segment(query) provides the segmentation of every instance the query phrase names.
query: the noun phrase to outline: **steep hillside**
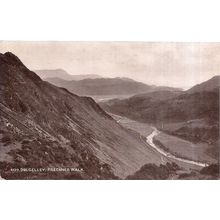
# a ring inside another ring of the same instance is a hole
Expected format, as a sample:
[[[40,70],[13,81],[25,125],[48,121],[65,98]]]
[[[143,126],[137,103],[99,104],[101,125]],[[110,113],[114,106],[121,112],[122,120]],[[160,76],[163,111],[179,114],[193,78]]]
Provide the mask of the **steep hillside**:
[[[48,69],[46,70],[36,70],[35,73],[41,77],[43,79],[51,78],[55,78],[57,77],[64,80],[77,80],[90,79],[100,78],[100,76],[95,74],[76,75],[72,75],[66,72],[65,70],[61,69],[51,69],[53,70]]]
[[[8,52],[4,54],[0,54],[0,176],[7,179],[57,179],[107,179],[124,178],[133,173],[146,163],[154,163],[159,164],[160,157],[146,147],[146,145],[137,134],[124,128],[120,125],[107,114],[94,102],[92,98],[84,97],[80,97],[71,93],[65,89],[59,88],[47,82],[43,81],[33,72],[27,69],[21,61],[16,56]],[[58,168],[73,168],[79,170],[72,172],[52,172],[52,170]],[[19,167],[21,169],[26,168],[29,172],[18,172]],[[41,172],[33,172],[32,168],[37,169],[41,169]]]

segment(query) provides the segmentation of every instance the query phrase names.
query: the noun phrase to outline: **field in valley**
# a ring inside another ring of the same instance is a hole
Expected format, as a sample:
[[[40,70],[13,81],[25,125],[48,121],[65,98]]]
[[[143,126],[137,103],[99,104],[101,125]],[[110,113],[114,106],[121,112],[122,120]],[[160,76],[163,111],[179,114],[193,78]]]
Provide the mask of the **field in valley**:
[[[155,141],[156,143],[159,139],[160,143],[165,146],[166,151],[181,158],[186,158],[195,161],[207,162],[211,163],[216,161],[214,159],[205,154],[205,150],[207,146],[200,145],[196,145],[176,137],[161,132],[156,138]],[[168,162],[174,162],[179,165],[182,169],[187,170],[197,170],[201,169],[201,167],[196,165],[189,164],[184,162],[178,161],[174,159],[165,157],[156,151],[150,146],[146,143],[146,137],[152,133],[153,129],[150,124],[142,123],[117,115],[113,114],[110,115],[120,124],[128,129],[133,130],[139,133],[140,134],[140,138],[145,142],[146,146],[146,151],[151,151],[154,153],[151,155],[157,155],[155,162],[156,164],[160,163],[161,164],[165,164]],[[165,147],[161,147],[162,150]],[[159,156],[159,160],[158,162],[158,158]]]
[[[160,142],[168,151],[175,155],[177,155],[184,158],[190,159],[196,161],[211,163],[215,163],[218,161],[212,157],[205,152],[212,147],[205,143],[201,143],[195,144],[186,140],[170,135],[166,134],[161,132],[155,139],[155,140]]]

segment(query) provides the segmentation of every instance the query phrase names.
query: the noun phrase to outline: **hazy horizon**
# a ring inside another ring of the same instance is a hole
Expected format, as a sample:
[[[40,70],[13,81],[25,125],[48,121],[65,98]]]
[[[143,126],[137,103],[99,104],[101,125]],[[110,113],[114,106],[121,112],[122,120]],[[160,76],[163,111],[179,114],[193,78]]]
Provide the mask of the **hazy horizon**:
[[[153,85],[177,87],[185,89],[207,80],[216,75],[219,75],[220,65],[220,43],[168,43],[164,42],[159,43],[147,42],[58,42],[52,41],[44,42],[0,41],[0,52],[3,53],[9,51],[17,55],[26,66],[31,70],[48,69],[63,69],[68,73],[74,75],[96,74],[105,77],[127,77],[144,83]]]

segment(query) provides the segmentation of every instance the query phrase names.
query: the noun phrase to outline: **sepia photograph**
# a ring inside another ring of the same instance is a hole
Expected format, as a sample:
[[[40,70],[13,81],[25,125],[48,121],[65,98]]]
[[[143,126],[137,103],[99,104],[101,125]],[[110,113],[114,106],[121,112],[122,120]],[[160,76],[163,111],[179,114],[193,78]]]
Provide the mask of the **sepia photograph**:
[[[5,180],[208,180],[219,179],[219,129],[220,43],[209,42],[121,42],[113,41],[109,42],[47,41],[0,41],[0,179]]]
[[[219,13],[220,1],[216,0],[186,0],[182,1],[172,0],[52,0],[7,0],[0,0],[0,19],[1,23],[0,34],[0,218],[6,220],[67,220],[72,219],[85,220],[167,220],[197,220],[218,219],[219,213],[220,181],[220,133],[219,129],[220,111],[220,44]]]

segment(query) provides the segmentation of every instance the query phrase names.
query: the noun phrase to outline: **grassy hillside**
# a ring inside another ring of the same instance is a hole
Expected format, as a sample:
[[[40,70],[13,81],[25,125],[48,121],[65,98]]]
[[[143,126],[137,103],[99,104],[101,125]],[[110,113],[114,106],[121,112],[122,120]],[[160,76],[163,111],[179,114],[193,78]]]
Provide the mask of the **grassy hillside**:
[[[209,147],[205,150],[207,154],[213,158],[217,158],[218,154],[219,126],[219,89],[215,87],[219,83],[211,83],[213,87],[210,86],[210,81],[207,81],[207,87],[205,82],[202,84],[185,92],[173,92],[169,91],[148,93],[134,96],[126,99],[120,100],[116,99],[101,103],[102,108],[109,112],[120,115],[125,116],[138,121],[155,125],[159,129],[171,135],[174,135],[187,140],[196,144],[203,143],[207,144]],[[200,89],[204,86],[204,90]],[[213,82],[212,78],[211,82]]]
[[[16,56],[11,53],[0,54],[0,156],[0,171],[3,178],[10,179],[14,178],[27,179],[64,178],[75,179],[112,179],[123,178],[133,173],[146,163],[153,163],[158,161],[157,157],[154,153],[147,150],[146,146],[137,133],[124,128],[120,125],[101,109],[92,98],[77,96],[65,89],[59,88],[47,82],[43,81],[33,72],[26,68],[22,62]],[[44,168],[69,167],[83,169],[83,172],[70,173],[62,172],[37,173],[29,172],[17,173],[11,172],[11,168],[23,168]]]
[[[208,180],[219,179],[219,165],[217,164],[213,164],[209,166],[204,168],[200,171],[193,171],[185,172],[187,171],[181,169],[177,164],[173,163],[167,163],[164,165],[157,166],[154,164],[147,164],[145,165],[139,170],[134,174],[127,177],[127,179],[136,180],[165,180],[174,179],[179,180],[177,179],[193,180],[197,179],[197,180],[201,179],[202,180]]]

